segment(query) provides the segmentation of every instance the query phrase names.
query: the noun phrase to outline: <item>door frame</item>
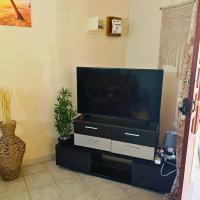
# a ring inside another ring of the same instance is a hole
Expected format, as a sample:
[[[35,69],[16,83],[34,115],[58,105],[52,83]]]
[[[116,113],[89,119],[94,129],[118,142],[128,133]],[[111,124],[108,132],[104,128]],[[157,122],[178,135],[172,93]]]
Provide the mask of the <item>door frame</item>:
[[[200,0],[198,0],[197,15],[196,27],[194,45],[193,56],[192,60],[191,73],[190,84],[189,89],[189,93],[188,97],[190,102],[193,102],[194,87],[195,83],[196,75],[196,71],[198,59],[199,46],[200,42]],[[190,133],[190,128],[191,114],[191,110],[190,112],[186,118],[184,133],[183,146],[180,171],[179,185],[178,192],[178,196],[177,200],[182,200],[183,189],[184,183],[184,179],[185,171],[186,161],[188,146],[188,141]]]

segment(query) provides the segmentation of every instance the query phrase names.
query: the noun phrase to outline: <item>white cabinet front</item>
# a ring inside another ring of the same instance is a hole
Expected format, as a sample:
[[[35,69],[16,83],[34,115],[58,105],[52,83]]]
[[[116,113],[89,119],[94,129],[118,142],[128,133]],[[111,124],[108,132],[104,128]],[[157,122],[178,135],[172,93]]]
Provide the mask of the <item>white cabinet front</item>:
[[[152,160],[153,162],[154,158],[155,148],[151,147],[144,146],[140,145],[132,144],[123,142],[113,141],[112,139],[111,146],[111,152],[124,155],[130,156],[134,157],[139,158],[150,160]]]
[[[80,146],[96,149],[107,151],[111,151],[111,141],[112,140],[103,138],[90,136],[87,135],[77,134],[75,132],[74,137],[74,141],[75,145]]]

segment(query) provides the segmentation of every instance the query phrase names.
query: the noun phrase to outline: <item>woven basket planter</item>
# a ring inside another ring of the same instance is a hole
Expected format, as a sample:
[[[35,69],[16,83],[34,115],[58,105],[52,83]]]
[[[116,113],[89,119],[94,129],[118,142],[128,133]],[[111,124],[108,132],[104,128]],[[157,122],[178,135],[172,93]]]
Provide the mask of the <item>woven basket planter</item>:
[[[22,160],[25,152],[26,146],[24,142],[18,137],[15,135],[16,123],[17,122],[13,121],[8,124],[4,124],[0,121],[0,127],[3,136],[0,139],[0,174],[5,181],[10,181],[15,179],[18,178],[21,168]]]

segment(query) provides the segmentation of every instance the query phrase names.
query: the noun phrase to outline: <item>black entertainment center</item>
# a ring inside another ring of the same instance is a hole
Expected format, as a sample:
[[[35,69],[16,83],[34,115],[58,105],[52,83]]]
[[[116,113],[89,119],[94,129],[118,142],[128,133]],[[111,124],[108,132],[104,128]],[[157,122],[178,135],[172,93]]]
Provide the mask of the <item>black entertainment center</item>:
[[[172,185],[176,174],[174,173],[167,176],[160,175],[161,165],[156,165],[154,162],[156,151],[158,147],[159,132],[160,110],[162,88],[163,70],[119,69],[89,68],[77,67],[77,92],[78,112],[80,115],[74,119],[74,139],[73,143],[64,145],[59,143],[56,147],[56,164],[86,173],[111,178],[123,182],[165,193],[170,191]],[[172,165],[165,166],[166,173],[172,171]]]
[[[101,150],[96,149],[77,146],[73,144],[56,144],[56,164],[60,166],[66,167],[72,170],[88,174],[105,178],[136,186],[152,190],[157,192],[164,193],[169,193],[175,179],[176,174],[171,174],[168,176],[162,176],[160,173],[161,169],[161,165],[157,165],[152,161],[145,160],[113,153]],[[170,172],[175,169],[170,165],[166,165],[164,171],[165,174],[171,173]]]

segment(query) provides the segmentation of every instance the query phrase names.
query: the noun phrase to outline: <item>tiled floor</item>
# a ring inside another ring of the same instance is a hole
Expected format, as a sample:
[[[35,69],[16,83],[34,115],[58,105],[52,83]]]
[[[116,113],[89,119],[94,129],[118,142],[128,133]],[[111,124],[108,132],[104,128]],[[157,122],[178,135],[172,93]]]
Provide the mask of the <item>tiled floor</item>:
[[[5,182],[0,179],[0,200],[159,200],[163,199],[163,195],[157,193],[123,184],[96,177],[78,173],[56,166],[54,160],[46,162],[35,165],[28,166],[23,168],[19,179],[11,182]]]

